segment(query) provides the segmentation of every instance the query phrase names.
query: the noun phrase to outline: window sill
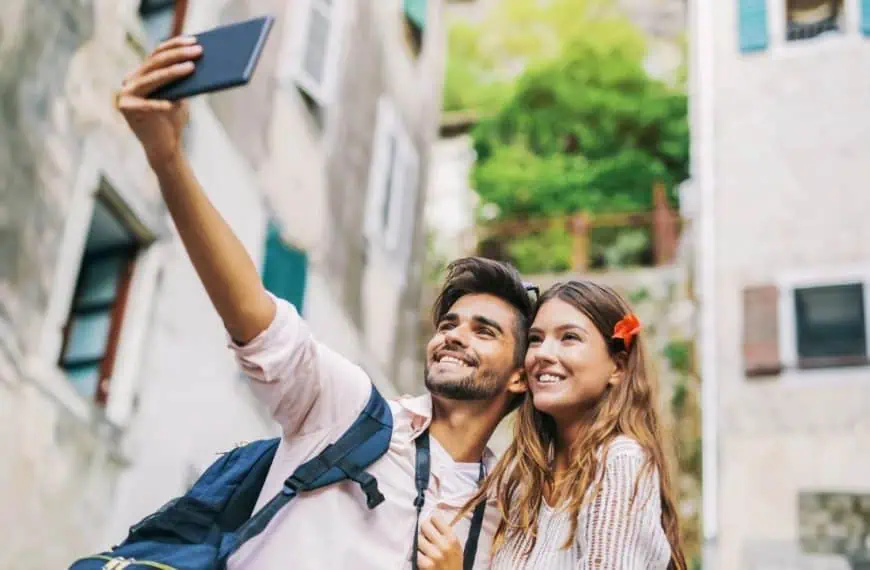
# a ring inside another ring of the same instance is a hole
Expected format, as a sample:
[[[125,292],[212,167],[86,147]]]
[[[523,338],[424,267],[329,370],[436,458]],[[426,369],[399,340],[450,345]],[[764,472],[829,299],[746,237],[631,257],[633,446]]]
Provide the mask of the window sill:
[[[799,370],[811,370],[848,368],[855,367],[864,367],[870,364],[870,360],[865,356],[842,356],[838,357],[822,357],[800,358],[796,368]]]
[[[121,450],[121,437],[124,431],[119,426],[109,420],[102,409],[89,402],[75,390],[67,380],[63,372],[57,367],[48,365],[36,358],[30,358],[25,361],[23,369],[25,381],[30,381],[45,395],[79,422],[90,430],[93,436],[106,446],[112,460],[124,466],[130,464],[129,460]]]
[[[774,44],[772,51],[774,57],[781,59],[799,58],[818,54],[828,50],[839,50],[858,46],[866,43],[866,38],[859,32],[855,31],[837,35],[819,36],[814,38],[798,40],[787,40],[783,38]]]

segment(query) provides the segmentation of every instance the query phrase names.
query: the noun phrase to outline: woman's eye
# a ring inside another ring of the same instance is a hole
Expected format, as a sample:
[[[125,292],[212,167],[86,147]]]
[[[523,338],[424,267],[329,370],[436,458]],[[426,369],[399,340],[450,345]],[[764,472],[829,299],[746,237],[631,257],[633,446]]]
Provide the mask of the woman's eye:
[[[574,333],[567,333],[563,336],[563,340],[579,341],[581,340],[579,336],[580,335],[578,335]]]
[[[529,344],[538,344],[542,342],[542,340],[540,336],[536,335],[530,335],[528,340]]]
[[[441,332],[449,330],[453,327],[452,323],[443,323],[439,325],[437,331]]]

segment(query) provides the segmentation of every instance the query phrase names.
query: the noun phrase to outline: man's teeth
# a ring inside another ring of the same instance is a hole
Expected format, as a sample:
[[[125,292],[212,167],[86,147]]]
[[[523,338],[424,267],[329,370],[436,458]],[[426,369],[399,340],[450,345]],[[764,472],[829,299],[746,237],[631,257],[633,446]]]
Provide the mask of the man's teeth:
[[[564,379],[562,377],[550,374],[544,374],[538,377],[539,383],[555,383]]]
[[[441,363],[448,363],[458,365],[465,365],[465,363],[461,360],[457,358],[450,356],[444,356],[438,361]]]

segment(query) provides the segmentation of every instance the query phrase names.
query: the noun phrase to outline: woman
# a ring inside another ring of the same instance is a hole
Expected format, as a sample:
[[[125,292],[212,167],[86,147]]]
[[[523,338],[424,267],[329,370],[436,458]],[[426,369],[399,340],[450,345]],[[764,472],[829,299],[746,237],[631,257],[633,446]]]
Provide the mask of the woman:
[[[503,519],[495,537],[491,570],[593,570],[686,570],[686,563],[680,544],[678,518],[670,485],[657,414],[655,383],[648,374],[644,348],[638,337],[640,324],[625,300],[611,289],[586,281],[573,281],[551,287],[539,300],[530,333],[525,366],[531,396],[520,407],[516,421],[514,441],[462,515],[467,514],[483,497],[495,494]],[[458,570],[462,569],[462,547],[453,536],[449,526],[438,520],[427,520],[422,526],[417,560],[421,569]]]

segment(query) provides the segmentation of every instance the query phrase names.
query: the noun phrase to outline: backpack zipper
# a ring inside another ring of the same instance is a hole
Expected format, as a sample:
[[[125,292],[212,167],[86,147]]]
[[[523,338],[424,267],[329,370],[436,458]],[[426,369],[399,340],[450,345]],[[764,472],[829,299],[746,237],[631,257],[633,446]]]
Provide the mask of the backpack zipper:
[[[149,567],[158,570],[176,570],[175,568],[161,563],[121,557],[112,557],[101,555],[89,557],[92,559],[105,560],[106,562],[101,570],[123,570],[134,564]]]

